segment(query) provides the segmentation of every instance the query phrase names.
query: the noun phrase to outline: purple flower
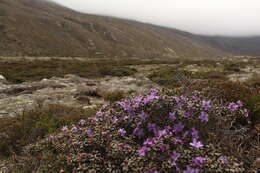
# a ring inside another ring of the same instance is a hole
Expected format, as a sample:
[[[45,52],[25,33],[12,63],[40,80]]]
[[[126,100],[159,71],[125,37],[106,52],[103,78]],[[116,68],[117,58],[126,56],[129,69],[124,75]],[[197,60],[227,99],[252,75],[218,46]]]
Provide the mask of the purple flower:
[[[186,170],[185,169],[183,173],[199,173],[199,170],[197,169],[192,168],[188,166]]]
[[[189,135],[189,131],[185,131],[182,136],[183,140],[184,139]]]
[[[147,104],[152,101],[159,98],[158,96],[154,95],[148,95],[148,96],[144,98],[143,103],[146,104]]]
[[[218,160],[225,164],[229,163],[227,162],[229,161],[225,158],[227,157],[221,156]]]
[[[125,100],[117,102],[125,111],[132,111],[133,109],[131,105],[131,102],[128,100]]]
[[[182,131],[184,127],[184,125],[180,122],[174,126],[174,130],[173,131],[174,133],[178,133]]]
[[[198,148],[204,147],[203,146],[203,144],[199,141],[196,140],[198,139],[193,139],[192,143],[189,144],[193,147]]]
[[[134,129],[133,134],[139,137],[145,136],[144,135],[144,130],[141,128],[138,127]]]
[[[197,140],[199,138],[198,131],[194,128],[192,128],[192,138]]]
[[[147,138],[143,143],[143,145],[149,146],[154,144],[156,140],[154,139],[156,138]]]
[[[239,100],[235,103],[240,107],[244,106],[243,105],[243,103]]]
[[[207,122],[208,121],[208,117],[209,115],[207,113],[203,112],[202,111],[199,117],[202,122]]]
[[[80,120],[79,124],[81,125],[85,125],[86,124],[86,120],[82,120],[84,119]]]
[[[206,158],[202,157],[198,156],[200,157],[196,157],[192,159],[193,163],[198,166],[202,166],[206,160]]]
[[[160,144],[160,146],[159,147],[162,152],[166,151],[168,147],[168,145],[164,144]]]
[[[134,100],[134,105],[133,106],[134,108],[138,108],[140,105],[142,101],[143,97],[143,95],[138,95],[140,96],[136,96],[133,100]]]
[[[176,119],[176,112],[170,112],[169,114],[169,118],[171,121],[175,121]]]
[[[96,121],[98,121],[97,117],[93,116],[95,117],[90,117],[89,120]]]
[[[117,117],[113,117],[112,120],[113,123],[115,123],[119,120],[118,119]]]
[[[176,162],[181,155],[181,154],[175,151],[170,155],[172,156],[170,156],[172,163],[172,165],[176,165]]]
[[[79,129],[79,127],[75,125],[72,125],[71,130],[73,132],[77,132]]]
[[[158,131],[158,128],[156,124],[154,123],[148,123],[148,125],[147,126],[149,131],[155,133],[155,135]]]
[[[208,101],[202,101],[202,108],[205,110],[209,110],[211,107],[211,101],[210,100]]]
[[[108,115],[100,111],[99,111],[96,113],[97,117],[102,118],[106,118]]]
[[[230,103],[228,106],[228,109],[234,110],[238,108],[239,106],[238,105],[234,103]]]
[[[146,114],[143,110],[142,113],[141,113],[137,116],[144,120],[147,118],[148,118],[148,116],[150,115]]]
[[[93,136],[95,133],[95,131],[91,129],[89,129],[86,131],[88,136]]]
[[[125,136],[126,132],[123,128],[120,128],[118,131],[119,135],[121,136]]]
[[[184,116],[186,118],[187,118],[191,117],[193,112],[191,111],[185,111]]]
[[[145,155],[148,150],[149,149],[145,146],[141,147],[138,151],[139,155],[141,156],[145,156]]]
[[[173,141],[174,144],[182,144],[183,142],[183,140],[179,138],[174,138]]]
[[[158,133],[158,137],[162,137],[167,134],[167,130],[165,129],[161,130],[159,130]]]

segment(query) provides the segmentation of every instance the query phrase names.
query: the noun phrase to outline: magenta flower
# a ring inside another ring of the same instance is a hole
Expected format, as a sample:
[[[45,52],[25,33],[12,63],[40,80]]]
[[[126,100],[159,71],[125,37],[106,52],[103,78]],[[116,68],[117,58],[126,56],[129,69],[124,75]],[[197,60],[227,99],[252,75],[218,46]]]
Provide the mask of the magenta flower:
[[[196,140],[198,139],[193,139],[192,143],[190,143],[191,146],[195,148],[199,148],[203,147],[203,144],[199,141]]]
[[[196,157],[192,159],[193,163],[198,166],[202,166],[206,160],[206,158],[202,157],[198,156],[200,157]]]
[[[210,100],[208,101],[202,101],[202,108],[205,110],[209,110],[211,107],[211,101]]]
[[[171,121],[175,121],[176,119],[176,112],[170,112],[169,114],[169,118]]]
[[[148,152],[148,148],[145,146],[141,147],[138,151],[139,155],[141,156],[145,156],[146,152]]]
[[[123,128],[120,128],[118,131],[119,135],[121,136],[125,136],[126,132]]]
[[[203,112],[202,111],[199,117],[202,123],[203,122],[208,122],[208,117],[209,115],[207,113]]]

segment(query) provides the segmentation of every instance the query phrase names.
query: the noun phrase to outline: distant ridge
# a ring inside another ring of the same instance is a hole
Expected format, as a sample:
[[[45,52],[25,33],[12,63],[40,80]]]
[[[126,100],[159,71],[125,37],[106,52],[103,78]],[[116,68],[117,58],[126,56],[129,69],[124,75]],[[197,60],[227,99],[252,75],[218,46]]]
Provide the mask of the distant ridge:
[[[80,13],[54,3],[43,0],[0,0],[0,56],[57,56],[100,57],[138,57],[142,58],[165,57],[206,56],[211,57],[232,54],[260,55],[260,49],[257,49],[260,42],[260,38],[230,38],[198,36],[190,33],[168,28],[127,20],[101,16]]]

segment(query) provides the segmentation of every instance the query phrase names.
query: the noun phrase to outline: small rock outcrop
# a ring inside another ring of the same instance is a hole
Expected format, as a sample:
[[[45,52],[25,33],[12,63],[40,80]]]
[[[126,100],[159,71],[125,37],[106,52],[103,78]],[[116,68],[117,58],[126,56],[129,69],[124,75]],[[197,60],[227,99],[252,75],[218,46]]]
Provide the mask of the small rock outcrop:
[[[26,82],[19,84],[9,84],[5,82],[0,85],[0,116],[14,116],[25,109],[31,109],[40,104],[42,105],[57,104],[74,107],[90,108],[94,108],[96,105],[103,104],[105,101],[99,93],[122,91],[126,93],[135,92],[140,93],[148,90],[156,85],[147,78],[143,77],[108,77],[100,79],[90,79],[82,78],[78,76],[74,75],[67,75],[63,78],[55,77],[48,79],[44,79],[40,81],[32,82]],[[6,81],[4,77],[0,75],[0,84],[1,80]]]

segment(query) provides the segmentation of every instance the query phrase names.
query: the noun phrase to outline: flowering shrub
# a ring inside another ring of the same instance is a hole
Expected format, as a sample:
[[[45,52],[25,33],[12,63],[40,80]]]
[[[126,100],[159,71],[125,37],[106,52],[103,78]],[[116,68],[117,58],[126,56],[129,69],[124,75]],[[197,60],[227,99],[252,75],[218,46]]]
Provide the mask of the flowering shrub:
[[[225,131],[233,129],[240,128],[236,120],[242,118],[247,119],[247,110],[244,109],[241,102],[222,104],[216,103],[205,98],[199,92],[195,92],[188,96],[180,95],[176,95],[170,91],[160,91],[153,89],[146,95],[141,95],[128,99],[105,105],[95,114],[97,115],[87,120],[82,120],[77,124],[70,127],[64,127],[61,132],[35,144],[28,146],[25,150],[25,155],[29,155],[31,159],[27,160],[19,159],[27,164],[32,165],[32,169],[36,167],[37,171],[42,171],[50,169],[62,172],[142,172],[146,173],[173,172],[193,173],[206,172],[244,172],[243,166],[233,157],[223,155],[216,141],[222,139]],[[61,162],[57,163],[60,158]]]

